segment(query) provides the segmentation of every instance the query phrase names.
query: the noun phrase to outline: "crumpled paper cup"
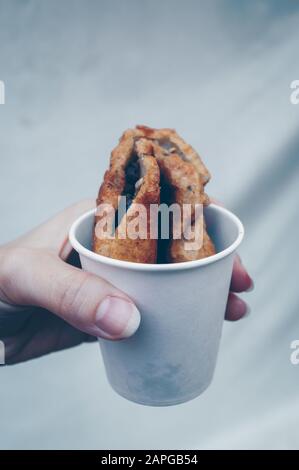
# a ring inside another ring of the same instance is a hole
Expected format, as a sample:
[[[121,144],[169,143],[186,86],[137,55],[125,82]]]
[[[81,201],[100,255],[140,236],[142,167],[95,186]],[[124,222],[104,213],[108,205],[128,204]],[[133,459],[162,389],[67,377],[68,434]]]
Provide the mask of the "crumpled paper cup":
[[[244,231],[243,225],[236,216],[224,208],[211,204],[204,210],[208,231],[215,244],[217,253],[205,259],[175,264],[141,264],[115,260],[91,252],[92,233],[94,221],[94,210],[83,215],[74,223],[70,231],[70,241],[73,247],[79,254],[83,269],[104,278],[129,295],[136,304],[141,313],[141,323],[137,332],[130,338],[119,341],[99,340],[108,379],[113,389],[124,398],[140,404],[154,406],[165,406],[183,403],[200,395],[210,384],[214,373],[232,272],[234,253],[243,239]]]

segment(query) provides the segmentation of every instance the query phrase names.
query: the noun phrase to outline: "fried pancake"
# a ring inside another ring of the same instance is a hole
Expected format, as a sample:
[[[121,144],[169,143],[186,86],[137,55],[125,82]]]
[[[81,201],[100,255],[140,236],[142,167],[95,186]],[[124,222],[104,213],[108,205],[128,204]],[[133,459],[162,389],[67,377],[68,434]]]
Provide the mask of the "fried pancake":
[[[138,154],[138,146],[131,134],[127,132],[122,137],[119,144],[113,151],[111,155],[110,169],[105,174],[103,183],[100,188],[97,200],[98,210],[105,204],[109,204],[113,210],[117,213],[120,196],[126,196],[127,202],[126,212],[114,232],[113,227],[105,234],[99,231],[103,215],[97,210],[95,222],[93,249],[96,253],[116,259],[141,263],[157,263],[157,240],[150,237],[150,204],[160,204],[160,171],[156,160],[152,155]],[[130,222],[137,217],[136,204],[142,205],[146,211],[146,231],[145,238],[138,237],[134,239],[128,236],[127,232]]]
[[[199,204],[207,205],[210,201],[203,188],[210,178],[210,174],[195,150],[189,145],[172,129],[154,129],[144,126],[138,126],[124,132],[117,147],[112,151],[109,170],[105,174],[97,199],[97,208],[104,204],[110,204],[114,211],[118,211],[119,197],[123,195],[127,196],[127,205],[126,212],[114,232],[112,227],[106,236],[97,236],[97,225],[101,223],[103,215],[97,212],[95,220],[94,241],[93,248],[95,252],[116,259],[145,263],[169,262],[174,263],[200,259],[215,254],[215,248],[207,232],[204,217],[195,220],[195,207]],[[162,197],[161,201],[169,205],[175,202],[181,208],[182,218],[182,235],[180,239],[174,239],[173,234],[167,242],[150,238],[150,204],[160,204],[160,184]],[[143,204],[146,209],[147,218],[146,223],[146,238],[140,237],[133,239],[127,235],[127,227],[130,221],[134,221],[136,214],[136,204]],[[183,207],[187,203],[191,209],[191,231],[202,232],[202,244],[191,250],[183,231],[186,224]]]
[[[189,249],[188,241],[185,237],[183,232],[181,232],[181,238],[171,240],[168,247],[168,252],[166,258],[168,262],[172,263],[188,261],[204,258],[215,254],[215,248],[206,230],[205,220],[203,215],[195,221],[195,210],[196,204],[208,205],[209,201],[208,197],[204,192],[204,185],[201,177],[194,167],[193,162],[183,160],[178,154],[167,151],[158,144],[153,143],[154,154],[158,162],[164,181],[172,190],[172,196],[169,202],[178,204],[181,208],[181,212],[184,216],[183,206],[186,204],[190,205],[191,223],[191,233],[195,234],[195,229],[198,235],[202,234],[202,242],[197,249]],[[184,220],[183,216],[181,223],[182,230],[186,227],[186,223],[190,224],[190,220]]]

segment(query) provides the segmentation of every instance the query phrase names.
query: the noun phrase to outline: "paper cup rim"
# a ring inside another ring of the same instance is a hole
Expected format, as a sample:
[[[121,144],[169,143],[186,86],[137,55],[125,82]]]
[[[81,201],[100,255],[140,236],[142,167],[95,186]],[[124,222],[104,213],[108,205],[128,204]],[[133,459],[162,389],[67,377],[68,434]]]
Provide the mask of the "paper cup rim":
[[[234,242],[225,249],[211,256],[202,259],[178,263],[152,264],[141,263],[119,260],[107,257],[93,252],[82,245],[78,240],[76,234],[78,227],[89,217],[96,212],[96,208],[88,211],[79,217],[72,225],[69,232],[69,240],[71,245],[78,253],[96,262],[124,269],[139,271],[175,271],[194,268],[208,265],[228,256],[239,246],[244,236],[244,226],[238,217],[228,210],[215,204],[211,204],[208,206],[225,215],[234,222],[238,230],[238,234]]]

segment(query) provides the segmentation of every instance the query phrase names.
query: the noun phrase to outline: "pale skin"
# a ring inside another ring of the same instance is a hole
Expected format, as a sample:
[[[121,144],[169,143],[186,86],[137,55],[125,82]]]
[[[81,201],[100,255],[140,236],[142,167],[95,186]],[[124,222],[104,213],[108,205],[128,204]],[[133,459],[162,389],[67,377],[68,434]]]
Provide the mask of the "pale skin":
[[[6,364],[14,364],[42,356],[46,354],[75,346],[81,343],[93,341],[98,336],[113,340],[117,340],[133,335],[139,325],[140,315],[132,300],[105,280],[94,275],[85,273],[80,269],[66,262],[72,250],[67,240],[68,231],[73,221],[79,216],[94,206],[93,200],[84,200],[68,208],[22,237],[10,243],[0,247],[0,300],[10,304],[31,307],[33,314],[19,331],[4,338],[0,331],[0,338],[4,340],[6,349]],[[226,311],[226,319],[232,321],[240,320],[248,311],[248,305],[235,294],[253,289],[253,282],[242,263],[238,254],[235,258],[230,291]]]

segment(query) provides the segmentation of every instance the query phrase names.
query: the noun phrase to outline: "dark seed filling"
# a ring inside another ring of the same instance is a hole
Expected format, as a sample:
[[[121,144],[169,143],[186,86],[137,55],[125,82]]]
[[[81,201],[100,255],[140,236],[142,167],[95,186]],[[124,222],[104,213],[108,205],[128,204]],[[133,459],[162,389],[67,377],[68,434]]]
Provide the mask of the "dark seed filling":
[[[136,182],[140,179],[140,167],[137,154],[133,153],[129,162],[125,170],[125,186],[122,195],[126,197],[126,210],[130,207],[135,196],[136,191],[135,186]]]
[[[136,194],[135,184],[140,178],[140,167],[137,154],[133,153],[125,169],[125,185],[123,191],[121,195],[126,197],[126,212],[131,205]],[[117,210],[115,214],[115,229],[117,228],[120,221],[125,214],[121,210]]]
[[[167,139],[160,139],[159,141],[159,145],[168,152],[171,150],[171,152],[174,148],[174,152],[178,155],[184,160],[185,160],[185,156],[183,153],[176,144]]]
[[[162,239],[161,228],[162,223],[161,220],[161,214],[159,211],[158,226],[158,236],[157,263],[159,264],[168,263],[168,254],[170,239]],[[160,176],[160,204],[165,204],[169,207],[173,201],[173,190],[166,180],[162,173]],[[169,223],[172,228],[172,214],[170,214]]]
[[[160,146],[166,150],[169,151],[170,149],[176,147],[169,141],[171,140],[164,139],[166,140],[162,140],[162,138],[159,142]]]
[[[140,167],[137,154],[134,151],[125,169],[125,186],[121,195],[126,197],[126,212],[136,196],[136,187],[135,189],[136,182],[141,178]],[[168,254],[170,239],[161,239],[161,213],[159,213],[158,224],[158,235],[157,264],[168,263]],[[171,205],[173,201],[173,190],[164,177],[163,174],[160,174],[160,204],[164,204]],[[178,148],[170,142],[165,140],[159,144],[166,150],[169,150],[175,147],[177,155],[183,156]],[[115,229],[118,225],[118,211],[116,211],[115,218]],[[170,227],[172,227],[172,219],[171,221],[172,214],[170,214]],[[188,186],[188,190],[191,190],[192,188]],[[125,214],[121,214],[120,218]]]

